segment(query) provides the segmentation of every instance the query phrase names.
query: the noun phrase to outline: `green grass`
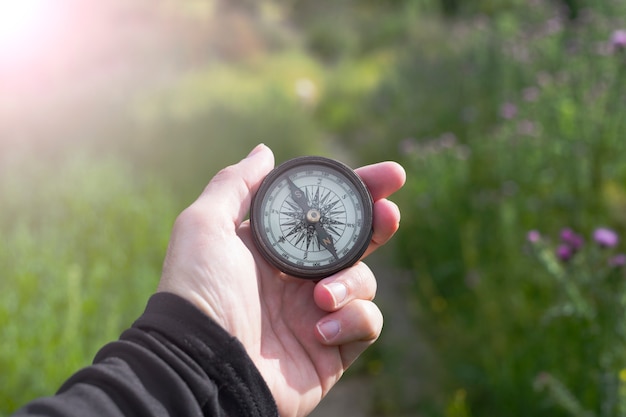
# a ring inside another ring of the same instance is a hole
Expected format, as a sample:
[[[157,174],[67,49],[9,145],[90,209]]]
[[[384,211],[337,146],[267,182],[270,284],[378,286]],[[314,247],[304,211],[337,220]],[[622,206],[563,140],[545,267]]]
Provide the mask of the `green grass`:
[[[3,370],[0,380],[0,414],[5,415],[34,397],[53,394],[63,380],[81,367],[88,365],[99,348],[114,339],[138,317],[159,279],[161,263],[175,214],[173,202],[168,191],[116,160],[82,156],[69,157],[55,163],[39,158],[4,155],[0,183],[0,194],[2,198],[2,216],[0,220],[0,268],[3,272],[0,284],[0,366]]]

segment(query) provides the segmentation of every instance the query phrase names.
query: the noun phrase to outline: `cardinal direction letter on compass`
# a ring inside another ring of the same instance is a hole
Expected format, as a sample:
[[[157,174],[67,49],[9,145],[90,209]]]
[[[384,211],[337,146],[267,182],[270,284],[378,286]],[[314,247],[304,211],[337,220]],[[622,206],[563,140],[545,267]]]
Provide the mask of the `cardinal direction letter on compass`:
[[[339,258],[331,236],[326,231],[320,223],[316,223],[315,228],[318,240],[319,243],[330,252],[337,261]]]
[[[294,208],[298,207],[304,212],[308,211],[309,207],[308,198],[294,182],[288,177],[286,179],[288,185],[291,192],[290,196],[296,204]]]

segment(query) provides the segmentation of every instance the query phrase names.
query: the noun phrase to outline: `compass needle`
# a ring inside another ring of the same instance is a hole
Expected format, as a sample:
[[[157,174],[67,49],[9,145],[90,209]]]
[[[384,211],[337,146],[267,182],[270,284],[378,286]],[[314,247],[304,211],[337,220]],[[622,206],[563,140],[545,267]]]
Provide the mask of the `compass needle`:
[[[287,176],[287,181],[289,185],[291,191],[291,195],[292,199],[296,202],[297,206],[292,206],[295,208],[299,207],[306,213],[309,209],[308,200],[305,195],[295,183]]]

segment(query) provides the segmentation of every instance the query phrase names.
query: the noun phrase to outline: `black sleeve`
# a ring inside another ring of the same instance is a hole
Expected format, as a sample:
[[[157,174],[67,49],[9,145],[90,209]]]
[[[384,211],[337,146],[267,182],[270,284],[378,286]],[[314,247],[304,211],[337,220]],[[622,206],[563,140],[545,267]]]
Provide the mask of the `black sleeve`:
[[[159,293],[152,296],[143,315],[118,340],[103,347],[96,356],[92,365],[79,371],[63,384],[55,396],[35,400],[16,412],[13,416],[81,416],[147,416],[230,416],[278,416],[276,405],[265,382],[239,341],[234,338],[195,307],[174,294]]]

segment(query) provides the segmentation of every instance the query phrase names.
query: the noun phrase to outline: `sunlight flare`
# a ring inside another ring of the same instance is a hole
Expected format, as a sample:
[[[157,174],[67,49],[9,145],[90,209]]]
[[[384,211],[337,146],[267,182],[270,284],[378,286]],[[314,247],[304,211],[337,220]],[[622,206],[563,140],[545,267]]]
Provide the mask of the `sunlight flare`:
[[[45,0],[21,0],[17,1],[9,0],[0,0],[0,48],[7,48],[20,47],[22,43],[27,41],[37,34],[44,25],[49,2]]]

